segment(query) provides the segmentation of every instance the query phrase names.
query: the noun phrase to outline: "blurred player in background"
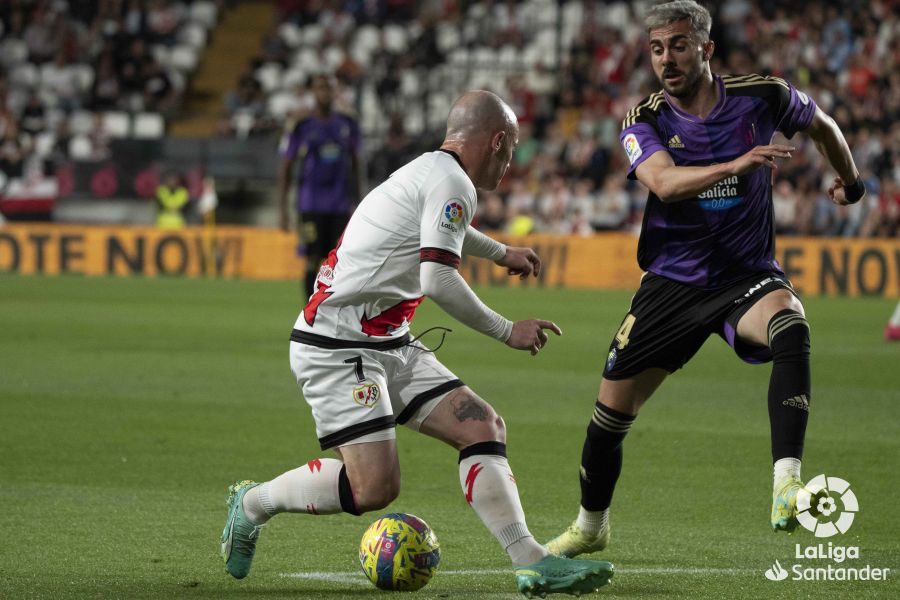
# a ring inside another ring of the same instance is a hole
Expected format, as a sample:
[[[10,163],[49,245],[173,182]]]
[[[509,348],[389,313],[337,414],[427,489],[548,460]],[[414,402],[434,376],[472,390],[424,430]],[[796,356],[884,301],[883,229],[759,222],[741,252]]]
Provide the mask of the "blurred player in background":
[[[611,578],[613,565],[604,561],[576,561],[552,556],[530,535],[506,454],[506,430],[501,416],[408,334],[414,312],[426,295],[460,322],[511,347],[537,354],[549,339],[545,329],[561,334],[555,323],[541,320],[510,321],[482,303],[457,271],[463,254],[486,258],[525,278],[539,273],[540,261],[531,248],[507,247],[469,226],[476,211],[476,188],[493,191],[508,168],[518,138],[518,123],[511,108],[491,92],[477,91],[465,93],[450,109],[445,140],[439,150],[425,153],[399,169],[361,202],[337,245],[319,271],[316,290],[295,323],[290,350],[292,368],[307,403],[311,406],[322,450],[336,449],[341,459],[317,458],[262,485],[247,480],[232,485],[228,518],[221,542],[227,571],[238,579],[248,575],[260,529],[272,516],[284,512],[360,514],[387,506],[399,494],[400,476],[395,427],[399,423],[440,440],[459,451],[459,480],[466,500],[509,555],[514,566],[519,590],[527,594],[590,592]]]
[[[646,274],[609,349],[599,393],[584,444],[580,474],[582,507],[574,524],[547,545],[550,551],[567,557],[603,549],[610,539],[609,507],[622,464],[622,442],[642,405],[669,374],[684,366],[712,333],[718,333],[747,363],[773,362],[768,394],[774,479],[771,528],[792,531],[796,526],[796,496],[801,487],[800,466],[810,402],[810,332],[800,301],[775,259],[772,209],[772,176],[776,158],[790,158],[793,147],[769,144],[777,130],[790,139],[798,130],[806,132],[838,176],[828,194],[839,205],[860,201],[866,191],[842,132],[810,98],[783,79],[756,75],[722,76],[711,73],[709,62],[716,44],[709,39],[710,13],[693,1],[678,1],[651,7],[646,18],[652,65],[663,89],[645,99],[627,114],[620,138],[631,165],[628,176],[650,188],[637,252],[639,264]],[[726,410],[728,398],[714,399]]]
[[[291,228],[288,198],[294,164],[299,159],[301,163],[297,183],[297,231],[299,238],[298,252],[306,257],[305,287],[307,295],[313,292],[320,263],[336,244],[362,191],[359,168],[360,132],[357,122],[352,117],[334,110],[335,90],[333,78],[319,73],[309,80],[316,104],[312,113],[298,122],[282,141],[280,151],[282,160],[277,177],[277,193],[280,210],[280,228],[289,232]]]
[[[885,329],[884,336],[886,341],[900,341],[900,303],[899,301]]]

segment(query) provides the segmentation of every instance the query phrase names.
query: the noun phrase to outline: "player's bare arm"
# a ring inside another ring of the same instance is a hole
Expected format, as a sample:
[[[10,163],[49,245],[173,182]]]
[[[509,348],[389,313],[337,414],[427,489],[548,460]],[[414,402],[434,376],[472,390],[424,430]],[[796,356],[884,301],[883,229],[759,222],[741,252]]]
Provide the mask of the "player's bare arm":
[[[698,196],[720,181],[729,177],[746,175],[762,167],[776,168],[775,158],[790,158],[795,147],[777,144],[757,146],[735,160],[724,163],[706,166],[676,166],[668,153],[663,151],[656,152],[638,166],[635,172],[641,182],[664,202],[676,202]]]
[[[818,107],[811,124],[806,133],[811,137],[820,153],[838,174],[828,191],[831,200],[840,205],[845,205],[857,202],[865,196],[865,189],[854,161],[846,139],[835,121]]]

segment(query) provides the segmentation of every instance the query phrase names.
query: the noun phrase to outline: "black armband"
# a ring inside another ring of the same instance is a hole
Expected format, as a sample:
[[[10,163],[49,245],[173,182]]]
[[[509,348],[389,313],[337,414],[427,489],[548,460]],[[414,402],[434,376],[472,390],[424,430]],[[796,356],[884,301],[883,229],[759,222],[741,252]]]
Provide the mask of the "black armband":
[[[853,204],[857,203],[866,193],[866,188],[862,177],[858,176],[855,182],[844,187],[845,197],[848,203]]]

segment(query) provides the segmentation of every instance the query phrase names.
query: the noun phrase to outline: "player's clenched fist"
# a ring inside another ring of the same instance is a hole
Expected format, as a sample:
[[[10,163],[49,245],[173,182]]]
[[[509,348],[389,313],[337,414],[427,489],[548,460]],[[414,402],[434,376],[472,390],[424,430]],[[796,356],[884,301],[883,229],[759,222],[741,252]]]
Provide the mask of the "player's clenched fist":
[[[554,323],[550,321],[535,319],[519,321],[514,323],[510,336],[505,343],[512,348],[522,350],[529,350],[532,355],[536,355],[547,342],[549,338],[548,334],[543,330],[549,330],[553,332],[558,336],[562,333],[559,327]]]

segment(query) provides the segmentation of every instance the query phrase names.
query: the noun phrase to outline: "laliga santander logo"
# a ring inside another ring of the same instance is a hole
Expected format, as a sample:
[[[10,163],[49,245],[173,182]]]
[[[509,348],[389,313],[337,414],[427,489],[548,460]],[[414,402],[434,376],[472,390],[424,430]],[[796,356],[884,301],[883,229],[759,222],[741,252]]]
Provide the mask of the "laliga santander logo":
[[[444,212],[445,218],[452,223],[458,223],[462,219],[463,211],[463,207],[459,203],[451,201],[446,204]]]
[[[788,576],[788,571],[781,566],[778,560],[776,560],[772,567],[765,572],[766,578],[772,581],[780,581],[786,579]]]
[[[820,474],[808,482],[797,494],[797,519],[804,528],[812,532],[819,538],[828,538],[840,533],[845,534],[852,525],[855,515],[859,510],[857,498],[846,480],[836,477],[828,477],[824,474]]]

